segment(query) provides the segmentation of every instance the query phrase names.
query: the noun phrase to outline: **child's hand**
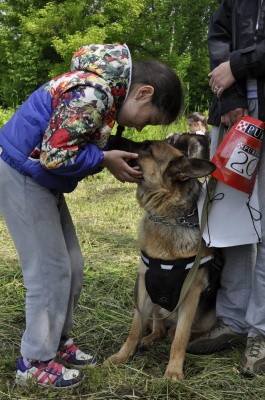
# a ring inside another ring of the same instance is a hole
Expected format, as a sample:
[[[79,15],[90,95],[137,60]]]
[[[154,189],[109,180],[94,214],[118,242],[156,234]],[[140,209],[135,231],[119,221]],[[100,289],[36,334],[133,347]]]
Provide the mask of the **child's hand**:
[[[117,150],[113,150],[109,151],[104,151],[104,160],[101,166],[107,168],[114,176],[118,180],[124,183],[125,182],[138,183],[141,178],[143,174],[139,169],[139,167],[130,167],[127,163],[128,160],[134,158],[134,159],[138,157],[138,154]]]

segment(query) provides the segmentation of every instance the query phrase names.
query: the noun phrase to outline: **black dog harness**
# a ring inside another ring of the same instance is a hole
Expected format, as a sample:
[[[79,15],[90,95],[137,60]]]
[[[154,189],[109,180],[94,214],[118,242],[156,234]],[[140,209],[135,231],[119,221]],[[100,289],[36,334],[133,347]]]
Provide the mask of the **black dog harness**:
[[[177,304],[180,295],[181,289],[187,275],[193,264],[196,257],[192,257],[183,259],[167,260],[155,259],[148,256],[145,252],[141,251],[141,259],[148,268],[145,275],[145,283],[147,291],[153,303],[157,304],[168,311],[173,311]],[[211,255],[200,260],[199,268],[209,268],[209,284],[200,296],[204,297],[214,295],[219,284],[219,280],[223,264],[220,252],[216,251]]]

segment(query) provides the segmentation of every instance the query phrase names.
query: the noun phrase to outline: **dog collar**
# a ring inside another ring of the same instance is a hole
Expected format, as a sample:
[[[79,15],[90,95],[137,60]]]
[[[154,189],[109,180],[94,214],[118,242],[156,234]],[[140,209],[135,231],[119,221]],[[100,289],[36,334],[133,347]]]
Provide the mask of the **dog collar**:
[[[165,216],[158,216],[154,214],[148,213],[148,218],[155,223],[159,224],[163,224],[173,226],[184,226],[186,227],[200,229],[198,213],[198,210],[196,206],[189,214],[188,214],[184,216],[176,218],[173,218]]]

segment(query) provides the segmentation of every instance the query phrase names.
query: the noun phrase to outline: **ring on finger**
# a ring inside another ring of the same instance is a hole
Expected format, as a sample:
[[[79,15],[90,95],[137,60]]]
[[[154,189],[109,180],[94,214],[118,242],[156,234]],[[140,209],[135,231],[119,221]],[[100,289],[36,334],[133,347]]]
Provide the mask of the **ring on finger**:
[[[220,88],[220,87],[216,85],[214,86],[214,90],[213,90],[215,94]]]

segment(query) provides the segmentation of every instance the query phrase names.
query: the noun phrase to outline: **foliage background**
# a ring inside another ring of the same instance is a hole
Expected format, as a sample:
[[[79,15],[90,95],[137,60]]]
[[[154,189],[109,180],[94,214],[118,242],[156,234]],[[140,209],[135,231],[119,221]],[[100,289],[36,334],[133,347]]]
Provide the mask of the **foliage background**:
[[[207,43],[207,32],[210,16],[218,4],[218,0],[81,0],[77,1],[67,0],[0,0],[0,105],[15,108],[21,104],[32,91],[50,79],[68,70],[72,54],[82,45],[90,43],[100,43],[127,42],[134,60],[153,58],[159,59],[171,65],[181,77],[186,94],[186,113],[196,110],[203,111],[207,109],[212,97],[208,84],[209,65]]]

